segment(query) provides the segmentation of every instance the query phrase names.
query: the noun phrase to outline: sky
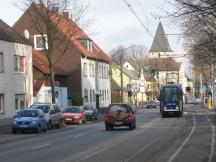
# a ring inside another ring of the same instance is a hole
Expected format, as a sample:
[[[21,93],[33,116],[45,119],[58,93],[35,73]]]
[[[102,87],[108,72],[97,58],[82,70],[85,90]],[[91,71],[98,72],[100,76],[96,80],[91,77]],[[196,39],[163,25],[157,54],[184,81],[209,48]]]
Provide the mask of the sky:
[[[87,34],[107,53],[112,49],[122,45],[126,47],[132,44],[143,45],[149,50],[153,41],[153,37],[155,34],[159,21],[161,21],[165,30],[166,34],[177,34],[181,33],[181,32],[177,24],[172,21],[172,19],[162,18],[160,19],[156,16],[162,16],[166,15],[165,11],[172,12],[173,8],[172,6],[165,2],[165,0],[127,0],[127,1],[135,11],[142,21],[147,28],[147,30],[145,29],[131,12],[130,10],[124,2],[124,0],[81,0],[85,3],[89,5],[87,13],[87,17],[93,19],[93,21],[86,29]],[[0,19],[1,19],[11,26],[19,19],[23,12],[16,6],[18,2],[23,0],[9,0],[5,1],[0,1]],[[182,45],[183,40],[181,36],[177,35],[168,35],[169,42],[174,54],[185,53]]]

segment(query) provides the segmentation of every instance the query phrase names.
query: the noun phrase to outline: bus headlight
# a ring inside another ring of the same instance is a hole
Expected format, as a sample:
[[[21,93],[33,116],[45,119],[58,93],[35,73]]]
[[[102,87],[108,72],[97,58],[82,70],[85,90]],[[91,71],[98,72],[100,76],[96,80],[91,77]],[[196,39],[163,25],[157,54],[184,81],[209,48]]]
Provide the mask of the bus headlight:
[[[164,107],[165,111],[167,108],[165,105]]]

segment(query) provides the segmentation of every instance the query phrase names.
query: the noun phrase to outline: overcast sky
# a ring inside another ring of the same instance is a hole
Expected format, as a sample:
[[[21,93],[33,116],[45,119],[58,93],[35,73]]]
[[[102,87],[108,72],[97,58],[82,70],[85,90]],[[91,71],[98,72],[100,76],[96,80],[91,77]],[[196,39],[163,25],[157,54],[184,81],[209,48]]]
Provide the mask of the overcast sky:
[[[159,19],[154,16],[158,15],[162,16],[166,14],[163,10],[171,12],[173,8],[163,0],[127,0],[136,12],[138,16],[142,19],[142,21],[149,30],[149,32],[145,29],[131,12],[129,8],[125,4],[123,0],[83,0],[84,4],[85,3],[89,2],[88,16],[94,19],[94,21],[92,25],[88,27],[87,31],[86,31],[89,35],[104,51],[108,52],[112,49],[120,45],[124,45],[126,47],[131,44],[141,44],[146,46],[149,51],[153,40],[152,35],[154,36],[159,22]],[[5,1],[0,1],[0,18],[7,23],[12,26],[16,21],[22,15],[22,11],[14,5],[18,0],[9,0]],[[174,52],[172,53],[183,53],[182,42],[182,38],[177,35],[169,35],[168,38],[171,47]],[[169,34],[180,34],[179,26],[169,19],[160,19],[162,23],[166,33]]]

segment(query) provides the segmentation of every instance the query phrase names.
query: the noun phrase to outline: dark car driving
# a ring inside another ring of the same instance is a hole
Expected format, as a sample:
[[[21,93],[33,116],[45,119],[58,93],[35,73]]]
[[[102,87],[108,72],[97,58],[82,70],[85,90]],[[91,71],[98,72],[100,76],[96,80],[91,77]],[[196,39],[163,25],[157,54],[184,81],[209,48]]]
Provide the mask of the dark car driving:
[[[157,103],[154,101],[149,101],[146,106],[147,109],[152,108],[157,108]]]
[[[88,105],[85,105],[84,108],[85,113],[86,111],[86,116],[87,120],[97,120],[98,118],[98,110],[92,106]]]
[[[105,125],[106,130],[111,130],[115,127],[125,126],[132,130],[132,129],[136,128],[136,119],[134,111],[130,105],[126,104],[122,103],[124,104],[110,104],[109,106],[109,110],[107,114],[105,116],[105,121],[104,119]]]

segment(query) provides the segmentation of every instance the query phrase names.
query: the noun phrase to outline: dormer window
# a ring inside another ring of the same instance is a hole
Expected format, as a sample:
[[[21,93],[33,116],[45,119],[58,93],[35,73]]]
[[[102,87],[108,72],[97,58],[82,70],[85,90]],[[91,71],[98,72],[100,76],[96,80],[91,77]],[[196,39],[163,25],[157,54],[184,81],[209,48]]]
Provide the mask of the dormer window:
[[[83,40],[85,39],[80,39],[79,42],[90,52],[94,51],[93,50],[93,46],[92,48],[93,45],[91,40],[85,40],[87,39]]]
[[[40,35],[34,35],[34,48],[37,50],[44,50],[45,48],[48,49],[48,41],[47,43],[48,39],[46,34],[42,35],[44,36]]]

